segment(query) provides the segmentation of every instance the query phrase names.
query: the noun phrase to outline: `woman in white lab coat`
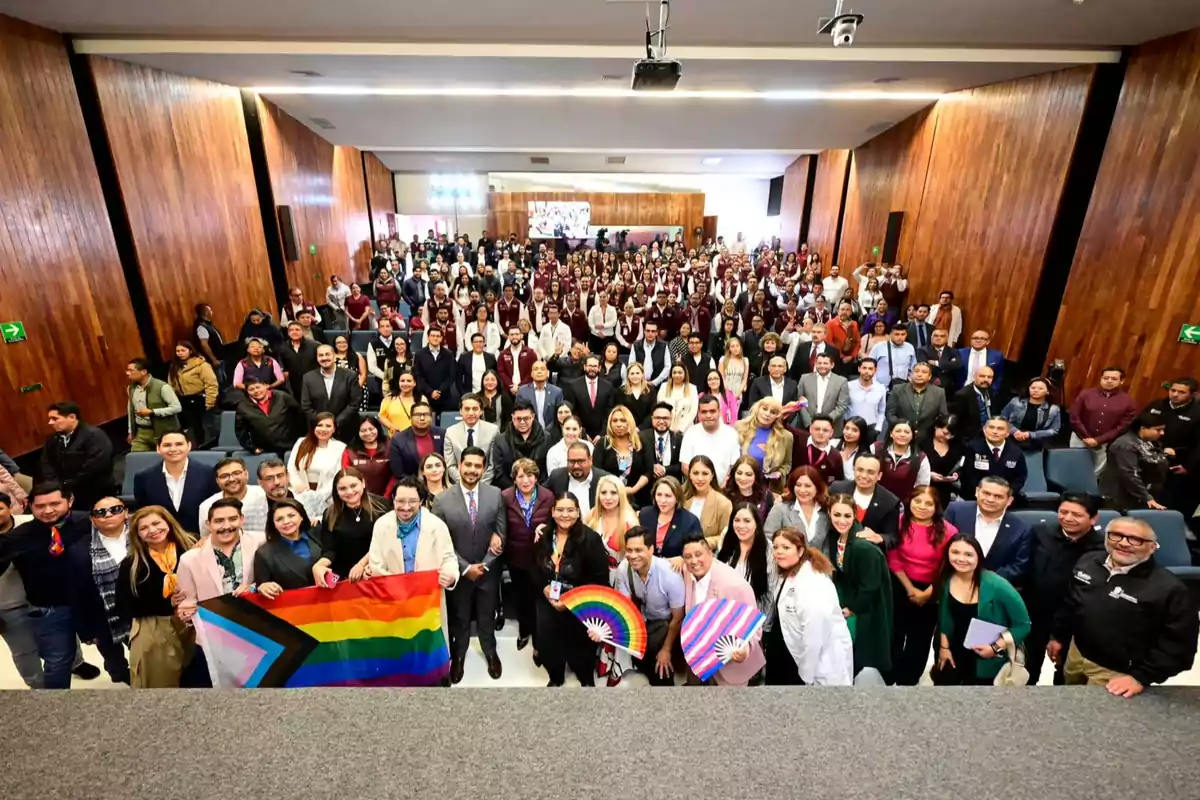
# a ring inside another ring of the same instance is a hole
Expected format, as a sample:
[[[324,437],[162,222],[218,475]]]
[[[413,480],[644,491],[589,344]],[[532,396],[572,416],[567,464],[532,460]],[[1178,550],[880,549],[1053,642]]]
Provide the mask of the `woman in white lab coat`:
[[[768,684],[795,683],[791,678],[796,677],[806,685],[853,685],[853,643],[831,575],[833,570],[828,558],[818,550],[809,547],[804,534],[796,529],[783,528],[774,535],[773,551],[779,583],[775,593],[775,611],[774,628],[779,632],[793,663],[789,664],[780,652],[773,661],[769,652],[767,666]]]

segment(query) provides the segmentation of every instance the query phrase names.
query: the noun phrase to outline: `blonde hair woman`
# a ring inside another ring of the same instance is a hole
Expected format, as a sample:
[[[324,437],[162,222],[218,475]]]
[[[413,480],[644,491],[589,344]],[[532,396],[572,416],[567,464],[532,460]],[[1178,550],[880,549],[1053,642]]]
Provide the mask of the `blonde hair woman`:
[[[674,411],[670,430],[681,433],[685,432],[695,421],[698,409],[698,397],[695,386],[690,382],[684,365],[677,361],[670,369],[668,380],[660,387],[657,398],[659,402],[669,403]]]
[[[618,478],[619,482],[626,487],[629,494],[635,494],[644,488],[653,474],[653,455],[643,450],[636,421],[631,411],[623,406],[618,405],[609,414],[605,434],[594,450],[595,466],[600,469]]]
[[[638,362],[632,362],[627,366],[624,384],[617,400],[618,404],[627,407],[633,415],[639,429],[648,425],[652,408],[655,401],[655,395],[653,387],[647,382],[643,365]]]
[[[609,554],[610,578],[612,571],[624,556],[624,540],[625,532],[638,524],[638,517],[629,501],[629,493],[616,476],[609,474],[598,479],[596,489],[596,502],[588,516],[584,521],[585,525],[599,533]]]
[[[784,481],[791,469],[793,442],[793,435],[783,424],[782,404],[772,397],[764,397],[752,405],[747,416],[737,422],[734,427],[738,435],[741,453],[753,457],[761,464],[764,476],[771,484],[773,491],[781,493],[785,490]]]
[[[117,613],[131,622],[129,645],[131,686],[135,688],[179,688],[185,670],[192,661],[195,653],[195,630],[177,618],[172,600],[178,585],[177,570],[180,557],[195,545],[195,541],[164,507],[153,505],[140,508],[130,519],[129,554],[121,562],[115,589]]]
[[[736,337],[732,337],[726,340],[724,354],[720,359],[718,366],[718,370],[721,374],[726,390],[734,395],[739,401],[743,398],[748,387],[748,382],[750,371],[749,361],[745,358],[742,340]]]

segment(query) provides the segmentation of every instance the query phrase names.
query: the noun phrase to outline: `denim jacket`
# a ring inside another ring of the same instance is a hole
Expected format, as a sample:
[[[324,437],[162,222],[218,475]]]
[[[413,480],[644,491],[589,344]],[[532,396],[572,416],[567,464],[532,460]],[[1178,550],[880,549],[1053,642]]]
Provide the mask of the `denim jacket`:
[[[1060,411],[1058,407],[1048,402],[1044,402],[1038,410],[1036,431],[1030,431],[1030,439],[1034,441],[1052,438],[1059,433],[1061,425]],[[1015,431],[1024,419],[1028,405],[1028,399],[1014,398],[1003,409],[1002,416],[1008,421]]]

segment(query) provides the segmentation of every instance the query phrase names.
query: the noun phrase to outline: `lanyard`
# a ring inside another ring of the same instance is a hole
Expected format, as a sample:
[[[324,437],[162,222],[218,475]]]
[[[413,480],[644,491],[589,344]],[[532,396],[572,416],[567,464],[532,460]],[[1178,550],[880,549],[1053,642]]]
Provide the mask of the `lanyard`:
[[[812,446],[810,442],[807,446],[808,451],[809,465],[816,467],[820,465],[824,460],[827,454],[825,451],[818,450],[819,456],[814,459]]]

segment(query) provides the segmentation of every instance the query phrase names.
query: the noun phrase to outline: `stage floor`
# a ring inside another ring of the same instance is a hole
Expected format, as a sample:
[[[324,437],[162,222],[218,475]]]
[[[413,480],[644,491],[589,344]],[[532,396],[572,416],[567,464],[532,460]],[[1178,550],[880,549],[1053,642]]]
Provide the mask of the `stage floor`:
[[[621,691],[570,689],[326,689],[279,691],[0,692],[0,799],[21,800],[300,798],[550,798],[748,798],[1015,800],[1052,797],[1121,800],[1200,797],[1200,689],[1159,687],[1131,701],[1112,697],[1100,688],[967,689],[713,689],[681,688]]]

